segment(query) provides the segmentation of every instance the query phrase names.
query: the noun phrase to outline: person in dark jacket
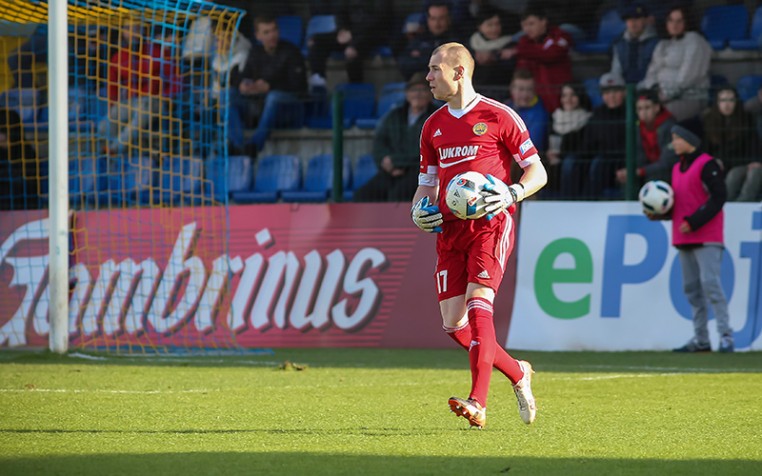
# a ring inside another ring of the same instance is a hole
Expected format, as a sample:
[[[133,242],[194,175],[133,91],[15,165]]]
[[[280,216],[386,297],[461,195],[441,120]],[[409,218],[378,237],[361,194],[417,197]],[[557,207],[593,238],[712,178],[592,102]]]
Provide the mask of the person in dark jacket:
[[[676,121],[668,110],[663,107],[655,90],[642,90],[637,92],[636,108],[638,119],[639,134],[637,136],[636,156],[637,164],[636,174],[641,181],[659,180],[670,182],[672,166],[677,162],[677,157],[671,146],[672,139],[671,130]],[[627,169],[623,167],[616,171],[617,181],[621,184],[626,184],[627,178]]]
[[[701,139],[696,133],[682,125],[674,125],[672,129],[672,145],[680,160],[672,169],[672,186],[674,193],[674,205],[666,215],[655,215],[645,212],[649,219],[672,219],[672,244],[677,248],[682,271],[684,292],[692,310],[694,336],[684,345],[673,350],[677,352],[710,352],[711,348],[708,330],[708,305],[713,310],[720,339],[718,350],[722,352],[734,352],[733,330],[730,326],[727,300],[721,284],[721,267],[724,244],[724,218],[723,209],[727,194],[722,163],[700,149]]]
[[[354,193],[354,200],[359,202],[404,201],[411,200],[418,185],[420,151],[419,146],[421,130],[426,119],[436,110],[428,83],[425,78],[425,73],[417,73],[406,84],[406,99],[405,103],[390,110],[379,122],[374,136],[373,155],[378,167],[378,173]]]
[[[644,79],[654,51],[659,41],[657,33],[653,25],[648,22],[649,13],[645,6],[639,3],[634,3],[625,7],[622,13],[622,18],[626,24],[626,29],[621,37],[614,41],[612,48],[612,57],[611,72],[622,76],[626,83],[638,83]]]
[[[310,87],[325,87],[326,65],[331,53],[340,52],[343,56],[349,81],[355,83],[363,81],[363,64],[365,59],[370,58],[375,48],[387,43],[389,35],[389,26],[392,22],[388,3],[381,0],[334,0],[331,10],[336,17],[337,30],[331,33],[317,34],[308,40],[308,62],[310,69]]]
[[[426,28],[424,32],[412,36],[396,59],[398,68],[405,79],[409,79],[417,72],[426,72],[428,68],[428,63],[431,52],[440,45],[458,40],[457,35],[453,30],[451,12],[449,3],[437,1],[430,3],[426,11]]]
[[[262,149],[271,129],[277,125],[277,115],[280,104],[298,102],[300,94],[306,93],[307,87],[305,62],[299,48],[287,41],[280,39],[280,34],[275,18],[268,16],[260,16],[255,19],[255,36],[260,43],[252,47],[243,70],[239,73],[237,69],[233,69],[230,74],[231,106],[242,122],[244,127],[257,127],[252,140],[258,151]]]
[[[561,106],[552,113],[551,131],[548,149],[545,154],[548,162],[546,166],[549,178],[547,188],[554,192],[561,192],[561,197],[566,199],[567,189],[561,177],[562,165],[567,158],[572,161],[583,152],[584,139],[587,126],[592,115],[592,107],[591,102],[583,86],[571,83],[565,83],[561,89]]]

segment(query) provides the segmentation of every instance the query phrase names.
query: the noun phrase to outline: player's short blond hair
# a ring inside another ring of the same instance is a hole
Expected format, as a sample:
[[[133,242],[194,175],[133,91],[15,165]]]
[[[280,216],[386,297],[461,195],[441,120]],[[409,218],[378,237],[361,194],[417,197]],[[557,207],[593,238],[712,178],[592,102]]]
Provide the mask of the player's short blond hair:
[[[456,42],[449,42],[441,45],[434,50],[432,54],[442,53],[443,62],[452,67],[463,66],[466,72],[466,76],[470,79],[473,74],[475,63],[471,54],[465,46]]]

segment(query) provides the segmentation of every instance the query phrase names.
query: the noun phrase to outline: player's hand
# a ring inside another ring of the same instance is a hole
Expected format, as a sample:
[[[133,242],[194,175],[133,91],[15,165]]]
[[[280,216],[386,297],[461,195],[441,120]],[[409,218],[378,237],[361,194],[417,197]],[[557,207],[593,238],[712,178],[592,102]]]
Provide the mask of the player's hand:
[[[430,233],[438,233],[442,232],[441,224],[443,223],[442,215],[437,205],[431,205],[428,196],[424,196],[414,205],[411,211],[411,217],[416,226],[423,231]]]
[[[495,216],[505,211],[516,202],[516,195],[503,181],[487,173],[486,177],[490,183],[484,185],[482,189],[482,194],[484,197],[486,216],[489,221]]]

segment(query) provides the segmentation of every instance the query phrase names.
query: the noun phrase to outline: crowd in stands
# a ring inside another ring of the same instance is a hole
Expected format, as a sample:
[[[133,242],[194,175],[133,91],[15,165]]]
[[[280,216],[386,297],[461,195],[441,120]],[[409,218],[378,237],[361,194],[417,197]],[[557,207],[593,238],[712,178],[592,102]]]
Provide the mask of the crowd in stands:
[[[704,149],[724,162],[730,200],[751,201],[762,199],[762,80],[757,93],[742,98],[733,84],[714,83],[710,70],[714,50],[695,18],[701,4],[697,1],[671,2],[612,0],[573,3],[567,1],[427,0],[403,15],[394,15],[390,3],[377,0],[305,0],[305,24],[315,17],[332,21],[314,34],[300,26],[298,41],[280,29],[280,17],[295,14],[289,2],[264,7],[250,2],[221,1],[248,11],[231,46],[230,35],[219,34],[210,18],[199,17],[184,39],[160,31],[150,31],[139,21],[127,21],[119,31],[82,31],[69,46],[80,56],[83,50],[101,61],[73,62],[77,67],[101,69],[69,75],[76,80],[69,87],[87,89],[107,84],[107,109],[96,129],[106,140],[104,154],[125,154],[125,147],[157,148],[156,118],[171,114],[173,98],[183,94],[181,71],[203,69],[213,77],[210,103],[229,104],[228,142],[230,154],[259,155],[275,129],[318,124],[305,120],[329,94],[326,68],[330,59],[338,59],[351,85],[367,82],[366,63],[377,55],[387,58],[404,82],[404,98],[376,121],[372,154],[379,172],[363,187],[355,188],[355,201],[406,201],[415,189],[417,135],[422,123],[435,108],[424,78],[431,50],[444,43],[458,40],[471,50],[477,64],[473,82],[478,88],[505,87],[505,97],[495,97],[515,109],[526,123],[551,176],[542,198],[581,199],[622,199],[627,177],[626,125],[637,120],[635,152],[637,183],[655,179],[669,180],[671,168],[678,159],[670,147],[672,125],[687,125],[702,138]],[[584,42],[603,32],[602,20],[613,12],[622,24],[603,51],[610,59],[610,70],[591,81],[573,75],[571,59]],[[46,61],[46,28],[40,27],[7,63],[18,88],[33,88],[30,62]],[[14,175],[35,155],[8,144],[17,123],[13,111],[0,111],[0,145]],[[626,86],[634,88],[635,118],[626,117]],[[15,196],[7,180],[1,180],[0,197]],[[22,181],[11,186],[30,190],[33,184]],[[81,40],[90,35],[105,36],[95,43]],[[747,13],[762,12],[762,5]],[[17,206],[3,202],[3,209]]]

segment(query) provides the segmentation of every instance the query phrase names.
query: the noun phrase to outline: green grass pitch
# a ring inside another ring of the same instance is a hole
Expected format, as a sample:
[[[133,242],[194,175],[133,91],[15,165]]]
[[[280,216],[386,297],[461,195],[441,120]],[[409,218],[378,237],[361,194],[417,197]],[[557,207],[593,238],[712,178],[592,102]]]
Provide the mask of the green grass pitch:
[[[537,421],[529,427],[521,423],[510,383],[496,371],[493,375],[486,429],[469,429],[466,421],[450,413],[446,401],[452,395],[467,396],[470,381],[466,352],[453,350],[276,349],[272,355],[189,358],[107,358],[103,360],[16,351],[0,351],[0,475],[97,475],[143,474],[293,475],[560,475],[743,475],[762,474],[762,353],[679,355],[668,353],[562,353],[516,352],[516,356],[532,361],[536,371],[533,387],[539,406]],[[303,370],[278,367],[285,361],[306,365]]]

